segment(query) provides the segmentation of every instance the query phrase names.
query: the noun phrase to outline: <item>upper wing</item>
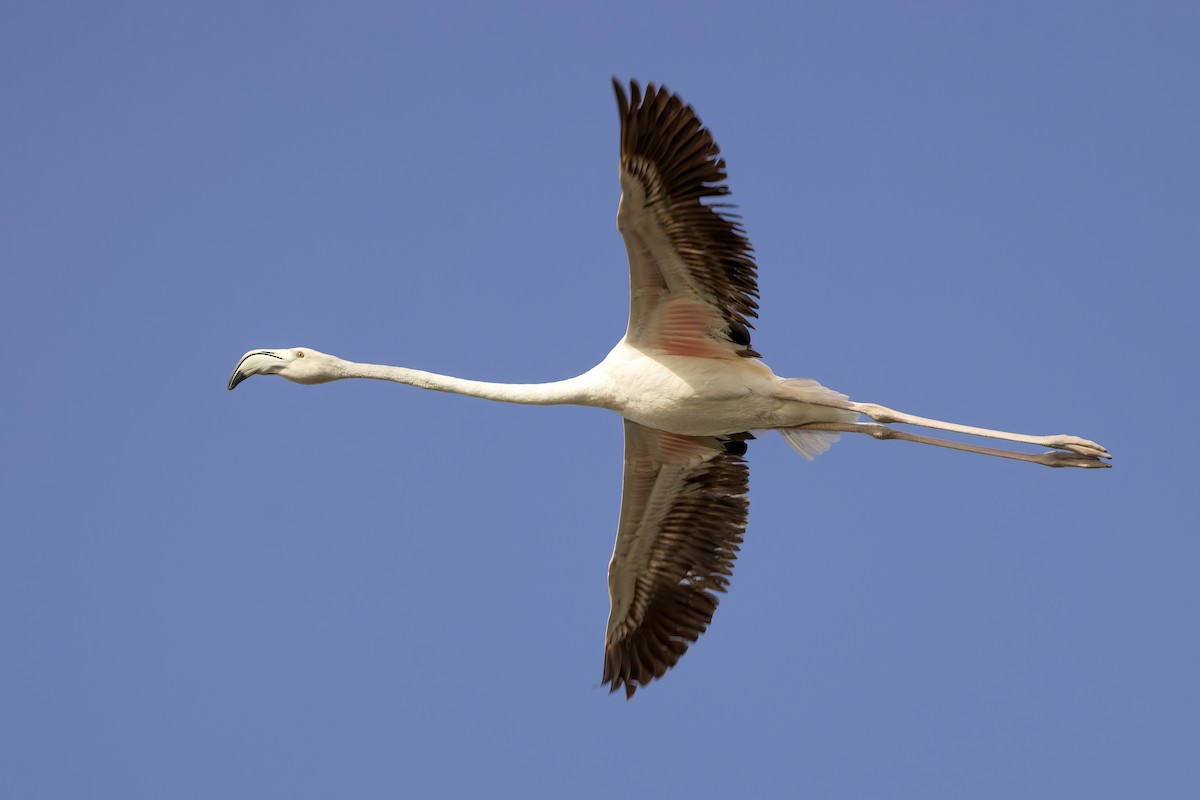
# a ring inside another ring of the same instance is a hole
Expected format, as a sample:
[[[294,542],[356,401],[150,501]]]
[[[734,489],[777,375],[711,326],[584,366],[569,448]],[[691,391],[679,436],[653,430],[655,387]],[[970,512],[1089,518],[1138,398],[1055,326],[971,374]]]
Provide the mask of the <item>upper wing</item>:
[[[625,421],[625,464],[622,503],[615,549],[609,568],[610,615],[607,626],[603,680],[615,692],[623,683],[628,697],[651,680],[662,676],[706,629],[718,603],[715,593],[725,591],[747,521],[748,468],[743,459],[750,433],[718,437],[679,436]]]
[[[752,248],[735,216],[723,210],[732,206],[703,201],[727,194],[725,164],[709,131],[703,127],[692,108],[666,90],[649,84],[643,97],[637,81],[630,81],[630,98],[613,78],[621,121],[620,179],[622,196],[618,212],[618,227],[625,240],[631,272],[631,309],[626,339],[635,345],[660,348],[669,353],[713,357],[758,356],[750,347],[748,318],[756,317],[757,280]]]

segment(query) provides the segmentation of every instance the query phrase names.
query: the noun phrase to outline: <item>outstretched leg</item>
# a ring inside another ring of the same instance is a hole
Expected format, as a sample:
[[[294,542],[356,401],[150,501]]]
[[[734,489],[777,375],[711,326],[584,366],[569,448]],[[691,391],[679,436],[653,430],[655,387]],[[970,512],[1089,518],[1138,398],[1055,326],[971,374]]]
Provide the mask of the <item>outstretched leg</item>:
[[[1096,455],[1082,454],[1072,448],[1065,447],[1039,454],[1024,453],[935,438],[896,429],[877,423],[833,423],[813,423],[797,426],[796,430],[805,430],[858,433],[869,435],[880,440],[890,439],[920,443],[984,455],[1012,459],[1054,467],[1105,468],[1112,466]],[[1020,439],[1010,439],[1045,446],[1058,447],[1045,441],[1067,439],[1084,443],[1103,452],[1103,458],[1111,458],[1103,448],[1075,437],[1024,437]],[[981,430],[963,426],[943,429],[986,436],[1003,432],[989,431],[985,433],[977,433]],[[1005,434],[994,438],[1006,438],[1010,434]],[[923,419],[904,415],[908,419]],[[1060,452],[1064,449],[1070,449],[1074,452]],[[952,423],[940,423],[948,426]]]
[[[1064,434],[1043,436],[1022,434],[975,427],[907,414],[874,403],[860,403],[834,397],[815,396],[808,394],[802,400],[807,403],[850,411],[865,415],[876,422],[904,424],[957,433],[984,437],[1063,450],[1090,458],[1107,459],[1112,458],[1106,448],[1092,441]]]
[[[1098,458],[1111,458],[1106,448],[1092,441],[1064,434],[1043,436],[1014,433],[958,424],[906,414],[875,404],[850,402],[851,410],[857,411],[880,423],[908,424],[932,429],[991,438],[1070,451],[1080,455]]]

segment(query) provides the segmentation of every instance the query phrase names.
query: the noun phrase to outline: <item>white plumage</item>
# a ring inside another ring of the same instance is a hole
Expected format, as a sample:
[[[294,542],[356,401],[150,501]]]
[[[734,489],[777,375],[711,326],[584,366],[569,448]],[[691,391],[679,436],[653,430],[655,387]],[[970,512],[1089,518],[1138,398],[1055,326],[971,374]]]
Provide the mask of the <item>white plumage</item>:
[[[1035,436],[970,427],[905,414],[874,404],[857,403],[813,380],[777,377],[750,346],[749,323],[757,307],[756,265],[741,227],[714,198],[727,194],[724,162],[711,136],[690,107],[664,89],[630,83],[630,95],[614,80],[621,120],[620,201],[617,225],[626,243],[630,269],[630,317],[626,335],[600,364],[575,378],[544,384],[502,384],[473,381],[399,367],[353,363],[305,347],[248,351],[229,379],[230,390],[252,374],[278,374],[298,383],[312,384],[347,378],[372,378],[504,402],[531,404],[573,404],[613,410],[625,419],[625,474],[617,537],[609,572],[611,610],[605,638],[604,682],[632,696],[637,687],[663,675],[707,627],[731,573],[747,519],[748,470],[743,457],[752,431],[779,430],[795,450],[809,460],[826,451],[842,432],[864,433],[882,439],[899,439],[1058,467],[1107,467],[1108,451],[1093,442],[1065,435]],[[901,423],[1052,448],[1049,453],[1024,453],[937,439],[887,427],[884,423]]]

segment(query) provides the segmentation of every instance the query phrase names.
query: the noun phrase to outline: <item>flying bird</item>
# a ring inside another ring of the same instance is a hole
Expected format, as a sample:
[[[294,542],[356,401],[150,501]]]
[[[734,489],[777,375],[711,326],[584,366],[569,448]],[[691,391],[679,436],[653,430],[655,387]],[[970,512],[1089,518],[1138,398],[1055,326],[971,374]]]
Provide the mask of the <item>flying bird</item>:
[[[607,576],[611,607],[604,642],[603,682],[614,692],[623,687],[627,696],[665,674],[705,630],[729,581],[747,522],[748,467],[744,459],[752,432],[778,430],[800,455],[811,461],[846,432],[914,442],[1056,467],[1107,468],[1108,450],[1094,442],[1068,435],[1026,435],[956,424],[902,413],[877,404],[855,402],[811,379],[778,377],[759,357],[749,337],[758,295],[756,265],[747,236],[727,202],[726,165],[712,136],[689,105],[663,87],[630,81],[629,94],[613,79],[620,120],[620,199],[616,223],[626,245],[630,272],[630,308],[626,334],[599,364],[579,376],[551,383],[509,384],[475,381],[407,368],[350,362],[306,347],[251,350],[240,359],[227,384],[230,391],[251,375],[276,374],[302,385],[349,378],[369,378],[503,402],[542,405],[568,404],[609,409],[624,418],[624,478],[616,541]],[[935,438],[891,427],[892,423],[1051,448],[1038,454]]]

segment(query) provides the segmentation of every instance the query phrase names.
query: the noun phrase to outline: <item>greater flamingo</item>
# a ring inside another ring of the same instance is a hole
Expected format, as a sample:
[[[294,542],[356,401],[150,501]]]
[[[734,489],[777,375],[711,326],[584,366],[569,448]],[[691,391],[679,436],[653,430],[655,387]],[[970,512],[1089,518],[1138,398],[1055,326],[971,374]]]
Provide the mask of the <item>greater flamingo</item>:
[[[1107,468],[1108,450],[1093,442],[1068,435],[1033,436],[967,426],[902,413],[876,404],[854,402],[810,379],[780,378],[751,349],[748,319],[756,316],[756,265],[742,227],[716,198],[727,195],[725,164],[711,135],[690,107],[664,88],[630,82],[630,95],[613,79],[620,116],[620,201],[616,222],[626,244],[630,270],[630,314],[626,333],[601,363],[577,377],[543,384],[504,384],[475,381],[393,366],[354,363],[304,347],[251,350],[240,359],[228,382],[229,390],[255,374],[276,374],[300,384],[315,384],[347,378],[370,378],[504,402],[541,405],[570,404],[610,409],[624,418],[625,445],[623,494],[614,551],[609,567],[610,614],[605,638],[603,680],[614,692],[623,686],[627,697],[671,668],[707,627],[729,579],[747,521],[748,468],[743,458],[752,431],[779,430],[795,450],[810,461],[846,432],[921,443],[1055,467]],[[933,438],[888,427],[889,422],[1051,448],[1047,453],[1025,453]]]

